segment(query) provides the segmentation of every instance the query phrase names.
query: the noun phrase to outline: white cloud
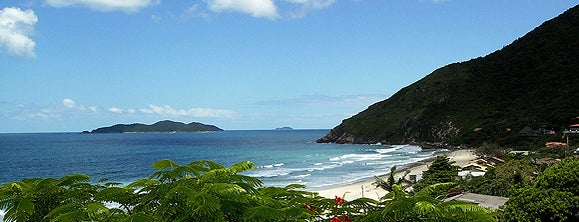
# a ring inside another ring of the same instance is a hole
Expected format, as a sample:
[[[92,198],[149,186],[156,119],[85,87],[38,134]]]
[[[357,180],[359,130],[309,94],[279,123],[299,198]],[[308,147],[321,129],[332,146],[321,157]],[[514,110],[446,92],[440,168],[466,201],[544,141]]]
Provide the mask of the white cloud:
[[[206,18],[210,15],[208,13],[204,11],[200,8],[199,4],[194,4],[194,5],[190,7],[185,10],[179,15],[178,14],[178,19],[185,20],[191,19],[192,18]]]
[[[119,113],[123,113],[123,109],[121,109],[116,107],[112,107],[107,110],[110,112],[117,113],[121,114]]]
[[[94,10],[101,11],[114,11],[118,10],[130,13],[135,12],[139,10],[159,3],[160,0],[45,0],[46,4],[53,7],[67,7],[77,5],[87,7]]]
[[[262,105],[271,106],[271,105],[284,107],[288,106],[295,107],[302,107],[306,106],[315,107],[332,107],[336,108],[343,107],[349,107],[358,109],[366,107],[374,103],[384,100],[388,96],[377,94],[368,94],[364,95],[350,95],[336,96],[314,95],[308,95],[297,98],[266,101],[257,102],[257,105]]]
[[[163,116],[170,116],[177,117],[181,116],[194,117],[199,117],[208,118],[206,117],[215,118],[231,118],[235,116],[235,112],[228,110],[223,110],[207,108],[193,108],[185,110],[186,109],[174,109],[170,106],[166,105],[162,106],[153,105],[149,105],[149,107],[140,109],[139,111],[146,114],[155,114]]]
[[[294,4],[298,6],[298,9],[295,10],[289,13],[292,18],[300,18],[304,17],[310,12],[314,10],[319,10],[324,9],[329,7],[335,3],[335,0],[283,0],[286,2]]]
[[[33,33],[35,24],[38,22],[38,18],[35,14],[33,10],[27,10],[23,11],[19,8],[11,7],[0,10],[0,48],[7,49],[10,55],[20,57],[35,57],[34,48],[36,44],[29,36]]]
[[[245,13],[255,17],[263,18],[276,19],[278,16],[277,8],[273,0],[207,0],[207,2],[209,9],[215,12],[229,11]]]
[[[62,103],[65,107],[71,109],[69,108],[73,108],[77,105],[76,104],[72,99],[66,98],[62,100]],[[81,107],[81,109],[84,109],[84,107]]]
[[[217,13],[224,12],[237,12],[247,14],[256,17],[261,18],[276,19],[281,17],[298,18],[304,17],[312,11],[325,9],[333,5],[337,0],[206,0],[209,10]],[[200,13],[196,5],[187,11]]]

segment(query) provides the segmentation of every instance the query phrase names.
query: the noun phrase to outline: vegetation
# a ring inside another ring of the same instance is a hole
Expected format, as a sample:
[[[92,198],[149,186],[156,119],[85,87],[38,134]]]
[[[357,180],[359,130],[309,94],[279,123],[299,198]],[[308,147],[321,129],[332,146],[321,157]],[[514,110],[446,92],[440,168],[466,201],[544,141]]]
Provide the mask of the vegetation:
[[[489,169],[484,176],[476,177],[471,177],[461,183],[464,188],[474,193],[497,196],[509,197],[515,189],[532,185],[537,175],[540,170],[540,166],[531,162],[530,160],[527,159],[523,160],[512,160]]]
[[[450,184],[436,184],[428,186],[414,195],[404,192],[399,185],[393,185],[391,193],[383,198],[381,202],[366,198],[347,201],[337,196],[333,199],[322,198],[315,193],[304,191],[302,185],[291,185],[284,187],[263,187],[260,180],[239,173],[255,168],[251,162],[241,162],[229,167],[224,167],[211,161],[195,161],[186,165],[179,165],[170,160],[161,160],[154,163],[153,167],[156,171],[147,178],[141,179],[125,186],[104,180],[90,184],[90,177],[75,173],[58,179],[52,178],[36,178],[3,184],[0,188],[0,209],[6,209],[4,220],[9,221],[333,221],[404,221],[409,218],[418,221],[427,221],[452,219],[456,221],[470,220],[493,221],[490,211],[469,203],[455,202],[442,202],[440,197],[432,197],[436,190],[446,190]]]
[[[570,157],[544,169],[524,160],[510,160],[479,180],[474,178],[458,181],[455,167],[447,157],[438,157],[424,174],[424,179],[412,185],[413,189],[404,189],[405,180],[397,179],[377,180],[376,185],[391,191],[378,201],[366,198],[361,198],[349,201],[337,196],[331,199],[321,197],[315,193],[304,191],[304,186],[295,184],[284,187],[264,187],[260,180],[239,173],[255,168],[252,162],[241,162],[228,167],[206,160],[192,162],[186,165],[179,165],[170,160],[161,160],[154,163],[153,167],[156,171],[147,178],[141,179],[125,186],[104,180],[92,184],[90,177],[80,174],[73,174],[59,178],[34,178],[3,184],[0,188],[0,209],[5,209],[5,221],[329,221],[333,222],[356,221],[495,221],[499,219],[503,221],[576,221],[579,210],[579,158]],[[491,194],[495,192],[510,198],[505,206],[496,212],[470,203],[455,201],[443,201],[451,191],[461,189]]]
[[[411,85],[402,89],[386,100],[373,104],[367,109],[344,121],[318,142],[354,143],[394,143],[398,144],[419,143],[432,143],[479,146],[485,141],[503,146],[508,145],[520,146],[544,142],[541,138],[531,137],[529,141],[519,136],[518,132],[527,126],[537,130],[540,126],[557,131],[567,128],[572,118],[576,117],[579,112],[579,100],[575,99],[579,92],[579,60],[576,59],[579,54],[579,6],[575,6],[559,16],[543,24],[511,44],[486,56],[459,63],[451,64],[436,70],[422,79]]]
[[[380,207],[361,220],[364,221],[454,221],[495,221],[490,210],[470,203],[457,201],[443,202],[441,198],[433,197],[438,193],[447,191],[454,183],[441,183],[428,186],[418,192],[414,196],[404,192],[400,185],[395,184],[392,191],[381,199],[386,201],[382,203],[383,207]]]
[[[457,177],[459,171],[459,167],[455,165],[453,161],[450,161],[449,157],[443,156],[438,156],[429,167],[428,170],[423,173],[422,178],[419,182],[412,187],[417,190],[421,190],[426,187],[430,185],[441,183],[456,182],[458,178]],[[443,197],[449,192],[440,192],[436,195]]]
[[[137,123],[131,124],[119,124],[112,126],[99,128],[91,131],[91,133],[116,133],[139,132],[196,132],[219,131],[224,131],[216,126],[194,122],[187,124],[166,120],[164,121],[160,121],[154,124],[150,125],[141,124]]]
[[[387,191],[392,192],[394,189],[394,185],[397,185],[403,187],[401,188],[406,188],[410,185],[411,181],[407,180],[406,177],[410,172],[411,171],[406,171],[405,174],[397,179],[395,179],[395,176],[397,167],[393,165],[390,172],[387,180],[383,180],[382,178],[375,176],[376,181],[372,184]]]
[[[534,184],[517,189],[511,196],[503,212],[502,217],[506,221],[577,221],[579,214],[579,188],[577,184],[579,184],[579,158],[571,157],[565,159],[561,162],[548,168],[536,179]]]

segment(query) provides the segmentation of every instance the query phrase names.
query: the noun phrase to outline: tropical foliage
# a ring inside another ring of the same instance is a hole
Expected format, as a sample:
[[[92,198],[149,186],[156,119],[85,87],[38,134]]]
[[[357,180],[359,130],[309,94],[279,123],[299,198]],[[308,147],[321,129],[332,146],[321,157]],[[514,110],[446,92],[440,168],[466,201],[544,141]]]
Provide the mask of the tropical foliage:
[[[408,187],[410,185],[411,181],[407,180],[406,177],[410,172],[411,171],[406,171],[403,176],[402,176],[397,179],[395,177],[397,167],[393,166],[388,176],[388,180],[385,180],[380,177],[375,176],[376,181],[372,184],[374,185],[385,190],[390,192],[394,190],[394,185],[398,185],[404,188]]]
[[[394,184],[392,191],[382,198],[383,202],[381,203],[379,208],[371,213],[361,221],[495,221],[491,213],[488,209],[470,203],[455,201],[444,202],[440,196],[434,198],[438,193],[448,190],[454,183],[440,183],[427,186],[414,195],[410,195],[403,190],[401,186]]]
[[[509,197],[509,196],[515,189],[524,187],[530,185],[532,185],[538,172],[540,172],[540,167],[529,160],[510,160],[503,164],[497,165],[496,167],[488,169],[484,176],[467,178],[465,181],[462,181],[461,186],[466,189],[474,193],[497,196]]]
[[[456,182],[458,178],[458,174],[459,168],[458,166],[454,165],[454,161],[451,161],[448,157],[444,156],[438,156],[432,163],[427,170],[423,173],[422,178],[417,184],[413,185],[414,190],[421,190],[427,186],[439,183]],[[438,195],[444,195],[449,192],[442,190],[444,191],[438,192]]]
[[[459,221],[476,219],[480,221],[493,220],[488,210],[467,203],[453,202],[444,202],[432,195],[438,190],[448,190],[449,184],[436,184],[427,186],[415,195],[405,193],[400,185],[394,183],[391,187],[392,192],[380,201],[364,198],[347,201],[343,197],[323,198],[314,193],[305,191],[304,186],[295,184],[284,187],[264,187],[259,179],[241,174],[255,167],[252,162],[242,162],[226,167],[207,160],[195,161],[185,165],[180,165],[170,160],[161,160],[154,163],[153,167],[156,171],[147,178],[143,178],[125,186],[104,180],[91,184],[91,178],[85,175],[74,174],[58,178],[35,178],[3,184],[0,188],[0,208],[5,210],[4,221],[193,221],[330,221],[334,222],[357,221],[399,221],[410,219],[417,221],[429,221],[451,219]]]
[[[506,221],[577,221],[579,214],[579,158],[570,157],[563,160],[559,163],[548,168],[535,180],[534,184],[515,190],[504,209],[502,216]]]

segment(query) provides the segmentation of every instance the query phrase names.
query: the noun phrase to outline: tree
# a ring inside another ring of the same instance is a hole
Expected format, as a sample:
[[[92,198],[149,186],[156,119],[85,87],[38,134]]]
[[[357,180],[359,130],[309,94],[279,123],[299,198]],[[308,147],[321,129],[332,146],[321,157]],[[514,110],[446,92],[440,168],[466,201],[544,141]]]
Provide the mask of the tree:
[[[70,209],[74,209],[74,212],[66,211],[70,215],[75,214],[77,218],[88,219],[92,217],[100,216],[111,213],[103,210],[104,206],[93,198],[103,186],[90,184],[89,185],[90,177],[80,174],[72,174],[58,179],[52,178],[39,178],[25,179],[21,181],[3,184],[0,188],[0,209],[7,209],[4,220],[9,221],[47,221],[53,219],[58,220],[58,215],[54,212],[61,211],[65,208]]]
[[[429,166],[428,170],[423,172],[422,179],[413,186],[414,190],[421,190],[427,186],[439,183],[455,182],[457,180],[458,176],[459,167],[454,165],[454,161],[450,161],[449,157],[443,156],[437,156],[433,163]]]
[[[574,221],[578,219],[573,216],[578,211],[579,202],[579,198],[571,193],[553,189],[547,189],[535,187],[527,187],[519,189],[511,196],[503,210],[502,217],[505,221],[518,221],[522,222],[529,221],[535,221],[539,222],[550,221]]]
[[[579,211],[579,189],[577,185],[579,181],[579,160],[575,157],[568,157],[559,163],[549,167],[538,177],[533,186],[529,186],[518,189],[510,198],[507,202],[501,217],[508,221],[577,221],[576,215]]]
[[[395,184],[401,186],[405,189],[405,184],[409,185],[410,181],[406,179],[406,176],[411,172],[406,170],[405,174],[397,179],[395,179],[396,167],[397,166],[393,166],[391,169],[390,173],[387,180],[386,181],[379,177],[375,177],[376,181],[372,184],[383,189],[390,192]]]
[[[539,169],[537,165],[528,160],[510,160],[503,164],[498,165],[494,168],[490,168],[485,174],[484,176],[467,178],[465,181],[461,181],[461,186],[471,192],[488,195],[508,197],[513,189],[524,187],[533,184],[537,173]]]
[[[382,198],[383,202],[381,203],[381,207],[375,211],[369,213],[369,215],[363,218],[362,221],[495,221],[491,214],[490,210],[471,203],[456,201],[443,202],[440,198],[435,197],[438,193],[446,191],[455,184],[451,183],[440,183],[438,184],[428,185],[414,195],[410,195],[403,190],[401,186],[395,184],[392,191]]]
[[[548,168],[537,178],[536,185],[537,187],[550,188],[557,189],[557,190],[570,192],[576,196],[579,196],[579,158],[569,157],[564,159],[559,163],[552,166]]]

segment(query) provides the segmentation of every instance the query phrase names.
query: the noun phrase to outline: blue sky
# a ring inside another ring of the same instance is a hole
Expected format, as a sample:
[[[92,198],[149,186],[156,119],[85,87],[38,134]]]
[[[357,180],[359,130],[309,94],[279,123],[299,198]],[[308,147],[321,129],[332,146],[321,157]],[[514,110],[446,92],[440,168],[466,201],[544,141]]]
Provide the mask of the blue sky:
[[[422,78],[436,69],[450,63],[458,62],[485,55],[503,47],[545,21],[558,15],[579,2],[564,0],[551,1],[439,0],[215,0],[1,0],[0,5],[0,132],[66,132],[87,130],[119,123],[151,123],[166,119],[185,122],[199,122],[216,125],[225,129],[269,129],[285,126],[297,128],[331,128],[374,103],[386,99],[400,89]]]

